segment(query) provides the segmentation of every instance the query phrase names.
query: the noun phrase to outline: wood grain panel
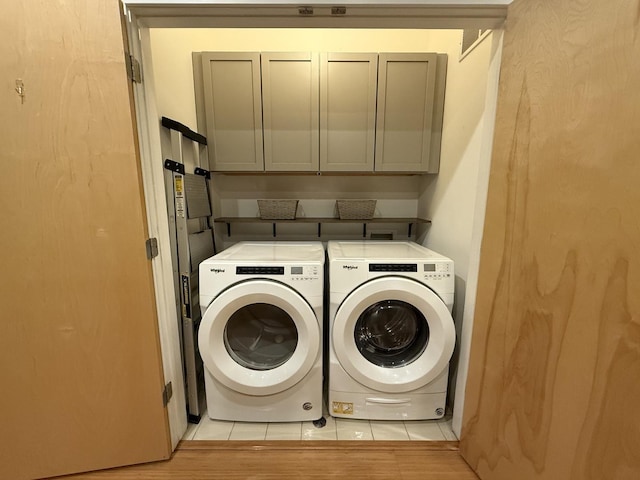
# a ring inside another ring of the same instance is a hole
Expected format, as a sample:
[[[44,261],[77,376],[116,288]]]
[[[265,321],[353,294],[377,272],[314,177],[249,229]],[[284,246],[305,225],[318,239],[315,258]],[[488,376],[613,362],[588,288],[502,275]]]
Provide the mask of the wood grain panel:
[[[626,0],[613,4],[591,0],[516,0],[510,7],[506,25],[495,139],[480,268],[479,285],[460,451],[482,479],[640,479],[640,385],[640,208],[640,1]]]
[[[39,477],[164,458],[170,453],[167,420],[160,396],[163,385],[151,269],[145,253],[146,226],[125,68],[118,1],[102,0],[88,5],[83,1],[52,2],[30,0],[4,5],[0,26],[8,40],[0,44],[0,64],[5,86],[0,92],[0,124],[2,171],[0,181],[2,274],[0,278],[0,370],[2,426],[0,453],[0,477],[13,479]],[[23,104],[13,88],[17,77],[24,81],[25,95]]]
[[[227,479],[246,479],[263,480],[347,478],[351,480],[422,480],[427,479],[450,480],[478,480],[476,476],[459,454],[456,442],[386,442],[312,441],[270,441],[255,442],[233,441],[188,441],[180,443],[170,461],[65,477],[71,480],[113,479],[124,480],[151,478],[156,480]]]

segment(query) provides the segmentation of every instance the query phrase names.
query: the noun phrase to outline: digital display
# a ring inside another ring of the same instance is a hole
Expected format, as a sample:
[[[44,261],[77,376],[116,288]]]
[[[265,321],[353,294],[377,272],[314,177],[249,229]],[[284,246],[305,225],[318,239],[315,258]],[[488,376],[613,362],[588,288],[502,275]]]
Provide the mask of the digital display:
[[[436,270],[436,265],[434,264],[424,264],[424,271],[431,272],[435,272]]]
[[[284,275],[284,267],[270,266],[236,266],[236,274],[239,275]]]
[[[372,272],[417,272],[417,264],[373,264],[369,264],[369,271]]]
[[[302,275],[303,273],[303,267],[291,267],[291,274],[294,275]]]

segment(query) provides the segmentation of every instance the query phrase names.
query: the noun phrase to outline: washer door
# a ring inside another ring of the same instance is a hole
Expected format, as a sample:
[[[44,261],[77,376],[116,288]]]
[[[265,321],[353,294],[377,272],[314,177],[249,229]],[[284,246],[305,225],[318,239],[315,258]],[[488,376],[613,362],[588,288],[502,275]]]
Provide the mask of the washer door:
[[[383,392],[408,392],[424,386],[437,377],[446,367],[453,352],[455,341],[455,330],[452,317],[443,301],[427,286],[409,278],[392,276],[377,278],[361,285],[349,294],[337,310],[332,328],[332,339],[335,353],[340,363],[349,375],[365,386]]]
[[[261,279],[247,281],[233,285],[215,298],[206,310],[200,325],[198,337],[199,350],[205,366],[216,380],[232,390],[248,395],[268,395],[284,391],[297,383],[309,372],[317,357],[320,345],[320,328],[313,309],[295,290],[281,283]]]

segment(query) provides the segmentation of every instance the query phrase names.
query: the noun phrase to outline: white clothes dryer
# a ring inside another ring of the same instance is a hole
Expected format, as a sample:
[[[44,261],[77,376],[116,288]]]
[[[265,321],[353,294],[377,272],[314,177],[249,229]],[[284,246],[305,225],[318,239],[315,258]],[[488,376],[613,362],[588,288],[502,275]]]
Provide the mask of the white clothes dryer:
[[[207,410],[210,418],[231,421],[276,422],[316,420],[322,417],[322,337],[324,260],[325,253],[321,242],[240,242],[201,263],[199,267],[201,321],[198,337],[199,351],[204,363]]]
[[[447,389],[449,363],[455,344],[455,329],[451,314],[454,298],[454,265],[452,260],[412,242],[380,241],[329,241],[327,247],[329,267],[329,412],[337,417],[378,420],[419,420],[440,418],[444,415]]]

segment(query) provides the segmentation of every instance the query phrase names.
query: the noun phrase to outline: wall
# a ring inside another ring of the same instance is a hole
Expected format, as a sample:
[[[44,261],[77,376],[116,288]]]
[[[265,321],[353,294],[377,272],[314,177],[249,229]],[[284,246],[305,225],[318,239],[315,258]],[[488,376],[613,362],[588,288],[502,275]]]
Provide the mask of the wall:
[[[449,53],[449,59],[441,151],[442,160],[439,174],[435,176],[423,176],[419,201],[419,216],[429,218],[433,222],[422,241],[424,245],[453,259],[455,263],[456,277],[456,293],[454,309],[457,336],[455,353],[452,360],[450,373],[451,385],[455,385],[459,364],[464,371],[468,353],[461,350],[463,335],[463,321],[472,322],[473,298],[467,313],[465,305],[472,247],[474,236],[474,224],[482,225],[484,197],[486,193],[486,178],[478,176],[481,166],[486,170],[488,166],[481,156],[482,146],[485,130],[485,94],[487,89],[488,69],[492,54],[493,34],[489,34],[459,62],[460,50],[459,46],[442,35],[436,36],[433,43],[435,49]],[[462,410],[454,416],[454,431],[459,435]],[[454,403],[455,388],[451,388],[449,392],[450,404]],[[475,285],[473,281],[468,295],[475,296]]]

